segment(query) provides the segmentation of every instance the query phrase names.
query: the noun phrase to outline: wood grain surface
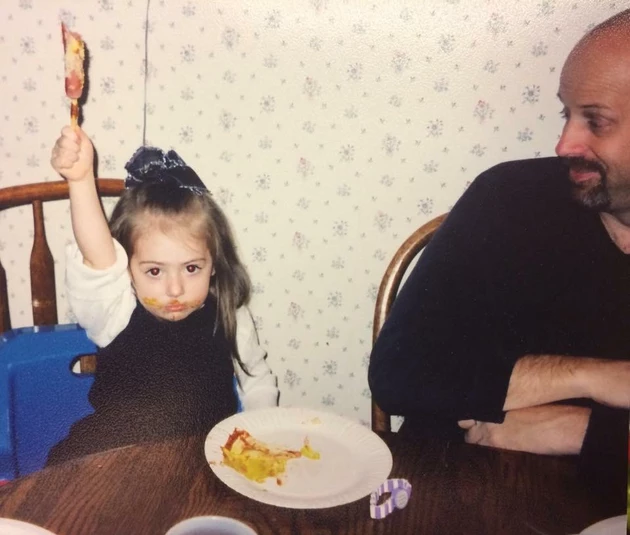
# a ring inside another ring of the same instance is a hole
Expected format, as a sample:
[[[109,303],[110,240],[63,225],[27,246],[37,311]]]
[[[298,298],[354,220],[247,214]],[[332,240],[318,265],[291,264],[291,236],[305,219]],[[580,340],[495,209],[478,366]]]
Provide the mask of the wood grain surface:
[[[233,491],[214,476],[203,455],[204,437],[188,437],[155,444],[141,444],[89,456],[38,472],[0,488],[0,516],[28,521],[42,526],[59,535],[164,534],[171,526],[185,518],[200,515],[222,515],[237,518],[253,527],[261,535],[305,534],[332,535],[406,534],[451,535],[548,535],[577,533],[598,520],[624,513],[616,498],[592,491],[579,479],[575,458],[539,456],[434,440],[412,442],[395,434],[383,434],[395,459],[391,477],[403,477],[411,482],[413,489],[409,505],[382,520],[370,519],[368,497],[346,505],[320,510],[295,510],[258,503]]]

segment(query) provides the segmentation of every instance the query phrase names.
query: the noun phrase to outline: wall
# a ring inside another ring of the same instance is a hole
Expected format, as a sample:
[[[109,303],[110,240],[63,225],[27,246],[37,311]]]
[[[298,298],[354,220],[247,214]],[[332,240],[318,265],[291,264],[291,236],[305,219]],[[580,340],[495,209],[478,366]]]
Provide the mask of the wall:
[[[374,301],[380,278],[394,250],[415,227],[449,209],[477,173],[499,161],[551,155],[562,125],[556,96],[558,77],[567,52],[590,26],[629,6],[630,1],[502,0],[346,1],[298,0],[291,2],[221,0],[213,2],[151,0],[149,14],[146,136],[148,143],[175,150],[197,170],[232,219],[242,255],[254,280],[253,310],[262,340],[282,388],[282,404],[321,407],[365,421],[369,419],[369,395],[366,379]],[[61,127],[68,122],[68,104],[64,96],[60,19],[84,36],[90,52],[88,100],[83,108],[84,127],[98,147],[101,177],[124,177],[124,163],[142,142],[146,0],[3,0],[0,10],[0,89],[3,105],[0,139],[0,187],[57,179],[48,162],[50,149]],[[8,276],[14,327],[30,324],[28,261],[32,231],[28,209],[14,209],[0,215],[0,257]],[[60,282],[64,270],[63,246],[72,239],[67,204],[56,203],[46,211],[48,232]],[[59,284],[60,316],[64,322],[73,321]]]

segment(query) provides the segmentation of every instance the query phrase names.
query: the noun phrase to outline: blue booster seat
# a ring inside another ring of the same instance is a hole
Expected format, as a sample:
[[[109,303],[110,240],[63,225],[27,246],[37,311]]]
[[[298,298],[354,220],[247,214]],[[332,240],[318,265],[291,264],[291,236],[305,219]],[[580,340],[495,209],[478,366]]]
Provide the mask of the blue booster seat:
[[[18,328],[0,335],[0,484],[36,471],[44,467],[50,448],[66,437],[72,424],[94,411],[88,400],[88,394],[94,379],[91,374],[74,373],[73,367],[81,355],[94,354],[97,350],[95,344],[88,339],[84,330],[76,324]],[[237,381],[234,377],[234,386],[238,398]],[[243,409],[238,399],[238,413]]]
[[[86,398],[93,381],[93,376],[86,374],[77,374],[72,371],[73,365],[81,355],[94,353],[97,348],[87,337],[84,330],[74,324],[15,329],[0,335],[0,481],[13,479],[37,471],[44,466],[50,448],[66,436],[72,424],[94,411]]]

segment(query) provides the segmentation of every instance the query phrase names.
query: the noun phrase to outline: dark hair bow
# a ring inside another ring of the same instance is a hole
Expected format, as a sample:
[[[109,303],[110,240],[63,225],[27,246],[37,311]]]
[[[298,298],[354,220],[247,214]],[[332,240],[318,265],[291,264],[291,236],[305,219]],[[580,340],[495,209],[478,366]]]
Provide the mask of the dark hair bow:
[[[160,148],[143,146],[136,151],[124,167],[128,173],[125,183],[125,188],[133,188],[140,185],[160,183],[174,185],[181,188],[188,189],[198,195],[204,194],[208,190],[194,170],[188,166],[173,149],[165,153]]]

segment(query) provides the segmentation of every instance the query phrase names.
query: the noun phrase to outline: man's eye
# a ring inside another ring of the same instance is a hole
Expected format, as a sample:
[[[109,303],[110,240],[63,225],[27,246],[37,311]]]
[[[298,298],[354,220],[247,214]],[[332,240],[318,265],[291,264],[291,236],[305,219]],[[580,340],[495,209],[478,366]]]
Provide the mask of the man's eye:
[[[592,132],[597,133],[602,131],[606,131],[615,123],[608,117],[597,114],[589,114],[584,115],[586,120],[589,128]]]
[[[196,265],[188,265],[187,264],[186,269],[189,273],[194,273],[201,269],[200,266]]]
[[[148,274],[153,277],[157,277],[160,273],[160,269],[156,267],[155,267],[148,270],[147,273]]]

